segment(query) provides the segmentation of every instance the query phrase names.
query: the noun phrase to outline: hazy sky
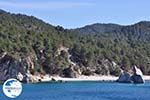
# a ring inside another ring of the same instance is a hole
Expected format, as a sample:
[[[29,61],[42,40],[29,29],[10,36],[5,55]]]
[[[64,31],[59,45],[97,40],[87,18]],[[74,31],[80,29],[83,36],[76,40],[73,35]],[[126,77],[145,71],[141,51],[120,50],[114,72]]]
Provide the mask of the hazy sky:
[[[74,28],[94,23],[114,23],[121,24],[125,25],[134,23],[142,20],[146,20],[150,21],[150,0],[0,0],[0,8],[7,11],[15,13],[20,13],[28,15],[32,15],[37,17],[51,24],[56,25],[60,25],[66,28]]]

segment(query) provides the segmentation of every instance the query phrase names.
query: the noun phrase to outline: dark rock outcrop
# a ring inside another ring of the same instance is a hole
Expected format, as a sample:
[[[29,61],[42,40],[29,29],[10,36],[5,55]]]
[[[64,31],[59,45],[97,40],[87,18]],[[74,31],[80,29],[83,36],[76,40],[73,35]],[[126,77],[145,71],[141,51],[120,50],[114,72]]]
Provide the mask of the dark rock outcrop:
[[[27,58],[22,58],[18,59],[18,60],[12,57],[5,52],[3,53],[1,53],[0,58],[0,81],[4,81],[10,78],[15,78],[21,81],[26,82],[27,82],[28,77],[27,74],[28,68],[29,68],[33,67],[33,63],[31,63],[31,59],[29,57]]]
[[[117,81],[117,82],[122,83],[131,83],[131,79],[130,81],[131,75],[129,73],[125,72],[122,72],[124,73],[120,73],[122,74],[120,75],[118,80]]]
[[[139,84],[144,83],[144,79],[142,77],[143,75],[140,69],[135,66],[133,66],[133,75],[131,75],[127,72],[123,71],[125,72],[121,73],[121,75],[120,75],[118,80],[117,81],[117,82],[122,83],[132,83],[130,82],[137,84]]]
[[[78,77],[79,75],[79,71],[78,73],[77,68],[74,67],[76,66],[72,66],[70,65],[69,67],[64,69],[62,75],[63,77],[74,78]]]
[[[15,60],[15,59],[8,55],[4,55],[6,56],[1,57],[0,62],[0,68],[1,66],[0,71],[0,80],[3,81],[4,81],[10,78],[17,78],[17,76],[19,72],[24,73],[24,71],[23,67],[18,67],[22,65],[21,64],[20,62]]]
[[[137,84],[144,83],[144,81],[142,77],[143,76],[138,75],[134,75],[130,77],[132,78],[130,79],[134,82],[133,83]]]
[[[144,79],[142,78],[143,74],[140,69],[135,66],[133,66],[133,71],[134,73],[131,77],[131,81],[132,79],[133,83],[137,84],[142,83],[144,83]]]

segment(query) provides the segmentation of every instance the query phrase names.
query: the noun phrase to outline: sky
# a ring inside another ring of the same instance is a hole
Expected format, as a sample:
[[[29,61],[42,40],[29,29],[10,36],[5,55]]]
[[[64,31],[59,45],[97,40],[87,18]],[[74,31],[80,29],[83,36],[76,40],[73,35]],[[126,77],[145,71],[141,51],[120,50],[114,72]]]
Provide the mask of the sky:
[[[95,23],[114,23],[123,25],[127,25],[139,22],[140,21],[150,21],[150,0],[0,0],[0,9],[13,13],[19,13],[37,17],[37,18],[41,19],[46,22],[53,25],[60,25],[64,27],[65,28],[76,28]]]

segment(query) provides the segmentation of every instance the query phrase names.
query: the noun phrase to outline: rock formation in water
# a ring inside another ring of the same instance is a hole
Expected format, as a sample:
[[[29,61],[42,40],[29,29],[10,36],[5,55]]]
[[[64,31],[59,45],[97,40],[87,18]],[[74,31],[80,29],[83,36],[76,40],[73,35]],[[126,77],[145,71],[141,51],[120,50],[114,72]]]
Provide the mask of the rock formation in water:
[[[127,72],[128,71],[123,71],[119,77],[119,80],[118,78],[117,82],[122,83],[136,83],[134,84],[144,83],[143,74],[141,70],[135,66],[133,66],[133,75]]]
[[[118,78],[117,82],[122,83],[130,83],[131,81],[130,77],[131,79],[131,75],[127,72],[123,71],[119,77],[119,80]]]
[[[143,74],[140,69],[135,66],[133,66],[133,72],[134,72],[132,76],[131,77],[131,81],[134,81],[132,82],[136,84],[139,83],[144,83]]]

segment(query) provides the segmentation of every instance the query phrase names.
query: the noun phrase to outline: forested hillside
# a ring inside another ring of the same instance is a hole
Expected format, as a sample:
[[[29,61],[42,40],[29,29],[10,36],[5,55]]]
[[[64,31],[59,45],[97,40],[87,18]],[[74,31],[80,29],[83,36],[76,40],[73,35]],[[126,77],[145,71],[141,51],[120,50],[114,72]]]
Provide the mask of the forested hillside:
[[[86,75],[98,74],[103,75],[119,75],[121,68],[125,70],[130,70],[133,64],[138,66],[142,70],[144,74],[150,74],[150,22],[144,21],[137,23],[133,25],[125,26],[114,24],[95,24],[76,29],[65,29],[60,26],[53,26],[38,19],[32,16],[28,16],[19,14],[12,14],[1,10],[0,13],[0,63],[1,67],[5,69],[6,65],[9,69],[8,74],[11,69],[11,63],[13,63],[12,65],[16,65],[16,73],[21,72],[22,74],[28,70],[33,74],[38,73],[55,74],[63,76],[75,77],[73,73],[76,73]],[[22,67],[23,71],[20,70]],[[1,72],[3,71],[1,68]]]

